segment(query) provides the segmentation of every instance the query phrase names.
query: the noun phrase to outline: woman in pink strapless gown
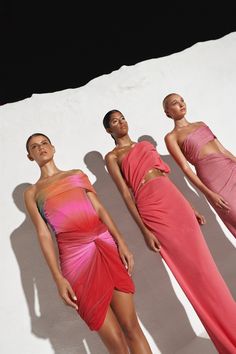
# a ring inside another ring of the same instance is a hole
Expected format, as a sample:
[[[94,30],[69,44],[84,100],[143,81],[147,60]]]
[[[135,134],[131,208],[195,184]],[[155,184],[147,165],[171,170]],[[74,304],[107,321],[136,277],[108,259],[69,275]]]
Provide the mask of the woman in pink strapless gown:
[[[127,121],[121,112],[117,110],[108,111],[103,120],[103,124],[106,130],[115,140],[116,147],[105,155],[105,159],[108,170],[119,190],[130,212],[140,229],[149,248],[160,254],[168,265],[176,279],[188,298],[202,322],[211,339],[220,354],[236,354],[236,303],[216,266],[202,233],[199,224],[203,221],[201,216],[191,207],[189,203],[171,181],[168,176],[170,169],[161,159],[153,145],[149,141],[134,142],[129,138]]]
[[[36,162],[40,166],[41,175],[38,181],[25,191],[25,204],[36,229],[41,247],[58,289],[59,293],[66,304],[76,309],[78,313],[91,330],[97,331],[110,353],[117,354],[151,354],[151,350],[138,322],[133,301],[134,286],[131,276],[133,265],[133,257],[126,245],[122,236],[109,215],[98,199],[95,191],[87,177],[81,170],[62,171],[57,168],[53,159],[55,150],[48,137],[40,133],[29,136],[26,146],[29,159]],[[55,235],[59,251],[59,267],[56,257],[51,236],[51,232]]]
[[[166,96],[163,101],[163,105],[166,115],[170,118],[174,120],[175,128],[165,136],[165,142],[168,150],[185,174],[193,184],[203,192],[207,199],[234,237],[236,237],[236,157],[223,147],[207,125],[203,122],[189,123],[185,117],[186,111],[186,104],[180,95],[173,93]],[[187,162],[190,162],[195,168],[195,174]]]

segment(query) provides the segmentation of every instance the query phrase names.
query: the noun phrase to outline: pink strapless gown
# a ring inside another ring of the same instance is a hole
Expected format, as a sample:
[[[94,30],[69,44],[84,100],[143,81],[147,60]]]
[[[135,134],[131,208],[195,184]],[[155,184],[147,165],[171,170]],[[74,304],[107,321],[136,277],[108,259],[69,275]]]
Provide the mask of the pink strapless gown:
[[[116,244],[108,231],[106,226],[99,219],[87,195],[86,190],[96,193],[90,182],[84,173],[76,173],[58,180],[42,190],[37,199],[38,208],[45,221],[49,224],[56,235],[56,239],[59,250],[61,268],[63,275],[70,283],[77,297],[78,313],[87,324],[91,330],[99,330],[104,321],[108,307],[110,303],[114,289],[130,293],[134,293],[134,285],[132,280],[128,274],[119,256]]]
[[[229,213],[214,205],[212,203],[209,198],[208,200],[219,216],[231,233],[236,237],[236,162],[222,153],[212,153],[202,158],[199,158],[200,151],[203,145],[216,138],[208,126],[204,124],[187,136],[182,145],[182,151],[188,161],[195,166],[196,174],[207,187],[214,192],[222,196],[229,204],[230,208]]]
[[[124,178],[133,192],[139,212],[144,223],[153,233],[161,243],[161,255],[166,262],[197,313],[219,353],[224,354],[236,354],[236,303],[218,270],[206,243],[194,213],[189,203],[167,176],[159,176],[143,184],[141,182],[148,170],[155,167],[167,172],[169,168],[161,159],[153,145],[145,140],[135,144],[124,158],[121,166]]]

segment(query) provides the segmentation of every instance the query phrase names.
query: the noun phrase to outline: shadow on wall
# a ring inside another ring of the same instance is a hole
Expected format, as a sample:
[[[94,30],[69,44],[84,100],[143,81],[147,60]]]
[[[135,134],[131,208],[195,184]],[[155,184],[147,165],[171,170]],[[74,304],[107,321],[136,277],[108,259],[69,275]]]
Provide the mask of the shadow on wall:
[[[171,155],[160,155],[164,162],[168,164],[171,170],[169,176],[172,181],[178,188],[186,198],[199,212],[205,216],[207,223],[200,227],[217,266],[230,290],[234,298],[236,298],[235,276],[232,273],[232,269],[235,269],[236,249],[230,242],[225,235],[216,217],[215,211],[214,213],[205,197],[190,181],[189,183],[193,189],[193,191],[188,185],[182,171],[174,160]],[[139,137],[138,141],[146,140],[153,144],[157,149],[157,143],[150,135],[144,135]]]
[[[87,354],[85,353],[97,354],[104,353],[104,346],[95,332],[91,332],[86,325],[73,309],[65,305],[59,295],[54,281],[41,251],[33,225],[25,209],[23,199],[23,191],[31,184],[23,183],[15,187],[13,194],[13,199],[18,209],[26,215],[25,219],[21,225],[13,231],[10,237],[11,245],[19,267],[23,291],[26,300],[31,326],[31,333],[39,338],[48,339],[55,354]],[[89,348],[90,352],[86,349]]]
[[[138,315],[143,325],[152,337],[161,353],[165,354],[174,353],[186,353],[186,347],[193,354],[201,352],[210,353],[214,352],[210,341],[202,338],[197,338],[194,332],[183,307],[176,296],[167,273],[160,257],[147,249],[142,236],[137,226],[131,217],[114,183],[106,170],[104,159],[98,151],[91,151],[85,155],[84,160],[87,167],[96,177],[95,187],[101,200],[112,216],[121,231],[135,257],[134,279],[136,287],[135,301]],[[13,190],[13,199],[16,206],[21,212],[25,213],[25,219],[20,226],[12,232],[10,239],[12,248],[19,266],[23,291],[27,304],[31,327],[31,333],[39,338],[48,339],[55,354],[76,354],[81,353],[104,354],[104,347],[96,333],[89,330],[87,326],[78,316],[74,310],[64,305],[58,294],[57,289],[41,251],[33,225],[25,210],[23,199],[23,192],[30,184],[22,183]],[[186,197],[207,219],[207,224],[201,228],[218,267],[232,292],[233,296],[236,296],[236,290],[230,272],[235,262],[235,250],[224,234],[214,214],[204,196],[200,193],[189,188],[182,172],[177,165],[169,155],[160,156],[171,168],[170,178]],[[138,141],[147,140],[157,146],[156,142],[151,136],[141,136]]]
[[[100,152],[96,151],[90,151],[85,155],[84,160],[87,167],[97,179],[93,185],[100,199],[111,215],[116,224],[123,234],[126,241],[130,249],[134,255],[135,265],[133,277],[136,287],[135,301],[137,313],[142,324],[151,336],[159,350],[163,354],[178,353],[183,353],[199,354],[199,352],[212,354],[216,352],[210,340],[196,337],[185,311],[182,305],[175,294],[168,275],[163,264],[160,256],[152,252],[146,247],[142,235],[130,214],[118,190],[105,167],[105,162]]]
[[[201,352],[208,353],[215,353],[211,343],[208,339],[197,338],[188,319],[184,309],[176,296],[167,273],[159,256],[148,250],[141,234],[124,203],[114,183],[106,170],[104,159],[98,151],[90,151],[84,158],[86,166],[96,177],[95,187],[101,200],[108,210],[124,235],[127,243],[134,254],[135,260],[134,280],[136,287],[135,299],[137,312],[142,324],[152,337],[160,352],[164,354],[175,353],[186,353],[186,347],[193,354]],[[22,183],[13,190],[13,199],[18,209],[26,215],[25,219],[21,225],[13,231],[10,237],[12,247],[19,266],[23,291],[28,307],[32,334],[39,338],[48,339],[55,354],[76,354],[81,353],[104,354],[104,347],[96,333],[90,331],[86,325],[71,308],[65,306],[57,293],[57,289],[41,251],[33,225],[25,210],[23,199],[23,192],[30,184]],[[234,295],[233,280],[228,276],[229,264],[235,260],[235,250],[225,236],[217,221],[214,213],[210,208],[204,196],[196,193],[189,188],[182,173],[170,156],[160,156],[171,168],[170,178],[187,198],[207,219],[207,223],[202,229],[209,247],[218,266],[224,278]],[[149,136],[141,136],[138,141],[148,140],[156,146],[156,142]]]

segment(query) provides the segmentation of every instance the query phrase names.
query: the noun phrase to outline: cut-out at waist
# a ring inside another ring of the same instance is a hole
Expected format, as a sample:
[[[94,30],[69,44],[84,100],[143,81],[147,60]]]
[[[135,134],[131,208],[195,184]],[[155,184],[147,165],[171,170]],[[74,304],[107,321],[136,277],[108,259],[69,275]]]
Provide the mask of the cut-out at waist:
[[[215,139],[214,139],[201,146],[198,153],[198,159],[201,159],[207,156],[208,155],[216,153],[221,153],[220,149],[218,147],[215,142]]]
[[[153,169],[148,170],[145,175],[143,179],[141,181],[138,189],[144,185],[144,184],[150,180],[159,176],[165,176],[166,174],[166,173],[156,168],[151,168]]]

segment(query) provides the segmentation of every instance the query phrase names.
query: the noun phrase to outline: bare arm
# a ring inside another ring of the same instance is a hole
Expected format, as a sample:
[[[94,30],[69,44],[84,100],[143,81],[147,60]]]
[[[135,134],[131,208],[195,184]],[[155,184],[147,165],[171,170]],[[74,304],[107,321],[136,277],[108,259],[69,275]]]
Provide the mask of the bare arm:
[[[91,192],[87,192],[87,194],[93,206],[96,211],[98,216],[102,222],[106,225],[109,231],[117,244],[118,250],[122,261],[125,266],[128,270],[128,273],[131,274],[133,269],[134,263],[133,256],[131,252],[129,250],[122,235],[115,224],[115,223],[112,218],[108,212],[102,204],[95,193]]]
[[[37,208],[34,198],[34,191],[32,187],[25,191],[24,195],[24,199],[26,208],[35,227],[37,233],[40,246],[53,277],[57,285],[59,293],[65,302],[67,304],[77,309],[79,307],[70,299],[76,300],[76,297],[70,285],[66,279],[62,275],[59,267],[55,250],[51,234],[46,224],[40,214]]]
[[[179,146],[175,136],[172,134],[167,134],[165,137],[165,143],[167,148],[169,152],[180,167],[184,173],[193,184],[204,194],[213,201],[213,203],[217,206],[219,206],[226,209],[230,209],[229,208],[226,201],[220,196],[216,193],[209,189],[200,179],[197,175],[198,174],[194,173],[185,157],[182,152]]]
[[[132,195],[121,173],[120,168],[117,162],[116,156],[113,154],[109,154],[105,156],[105,160],[108,171],[116,185],[129,211],[142,233],[144,237],[148,247],[154,251],[160,251],[160,243],[156,238],[148,229],[143,222],[136,206]]]

